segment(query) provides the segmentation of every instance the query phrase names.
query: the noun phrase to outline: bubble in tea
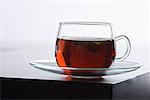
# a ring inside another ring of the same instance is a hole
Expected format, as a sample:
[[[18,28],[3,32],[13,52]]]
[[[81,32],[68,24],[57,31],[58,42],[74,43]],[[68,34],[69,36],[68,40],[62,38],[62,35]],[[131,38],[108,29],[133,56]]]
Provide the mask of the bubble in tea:
[[[82,68],[106,68],[110,67],[112,63],[114,60],[116,53],[115,54],[115,49],[114,40],[112,39],[100,38],[82,37],[63,37],[61,38],[57,38],[56,46],[55,57],[56,55],[56,60],[59,66],[61,67],[65,67]]]

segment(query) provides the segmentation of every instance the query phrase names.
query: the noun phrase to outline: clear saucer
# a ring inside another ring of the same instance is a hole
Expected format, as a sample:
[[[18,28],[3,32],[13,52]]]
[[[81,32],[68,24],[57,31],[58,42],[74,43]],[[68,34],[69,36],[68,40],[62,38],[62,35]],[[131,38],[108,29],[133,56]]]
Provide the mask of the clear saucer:
[[[44,60],[38,60],[30,62],[30,64],[36,68],[48,71],[55,73],[67,75],[71,75],[75,77],[77,76],[77,77],[81,76],[81,77],[83,76],[87,77],[91,76],[95,77],[93,76],[102,76],[111,75],[120,74],[133,71],[136,70],[142,66],[141,64],[134,62],[126,61],[114,62],[110,68],[80,68],[64,67],[58,67],[57,63],[56,63],[55,59],[48,59]]]

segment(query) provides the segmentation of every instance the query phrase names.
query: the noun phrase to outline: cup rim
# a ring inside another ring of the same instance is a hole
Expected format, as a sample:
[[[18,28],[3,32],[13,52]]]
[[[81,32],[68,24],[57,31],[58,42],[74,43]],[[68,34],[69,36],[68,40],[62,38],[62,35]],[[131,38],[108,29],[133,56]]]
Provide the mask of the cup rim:
[[[72,25],[70,24],[77,25],[98,25],[111,26],[111,23],[107,22],[95,22],[81,21],[67,21],[65,22],[60,22],[60,24],[67,25]]]

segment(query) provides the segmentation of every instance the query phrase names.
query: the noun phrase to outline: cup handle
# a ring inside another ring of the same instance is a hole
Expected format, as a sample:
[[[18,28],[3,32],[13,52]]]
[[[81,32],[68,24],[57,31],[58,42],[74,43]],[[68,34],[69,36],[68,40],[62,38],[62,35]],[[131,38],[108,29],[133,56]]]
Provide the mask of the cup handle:
[[[115,37],[115,40],[118,41],[124,39],[126,41],[127,47],[126,51],[122,57],[116,57],[117,62],[118,61],[122,61],[128,57],[130,53],[131,49],[131,45],[130,41],[128,37],[124,35],[122,35]]]

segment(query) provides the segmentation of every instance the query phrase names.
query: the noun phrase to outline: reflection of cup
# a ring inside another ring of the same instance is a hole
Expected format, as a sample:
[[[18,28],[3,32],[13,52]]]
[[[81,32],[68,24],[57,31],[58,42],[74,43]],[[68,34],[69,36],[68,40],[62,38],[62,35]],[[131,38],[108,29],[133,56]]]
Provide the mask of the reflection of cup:
[[[64,67],[83,68],[109,68],[115,59],[118,60],[122,60],[126,58],[129,55],[130,51],[130,42],[128,38],[126,36],[122,35],[115,38],[114,37],[112,31],[111,25],[110,23],[100,22],[62,22],[64,23],[60,23],[60,25],[56,43],[56,49],[55,53],[56,59],[57,62],[60,67]],[[121,39],[125,39],[127,42],[127,50],[123,56],[119,58],[115,58],[116,54],[115,46],[115,42]]]

